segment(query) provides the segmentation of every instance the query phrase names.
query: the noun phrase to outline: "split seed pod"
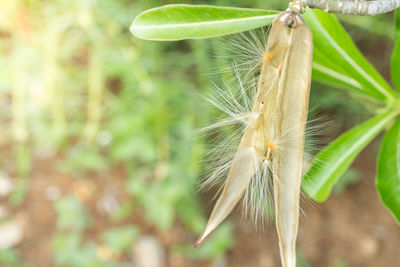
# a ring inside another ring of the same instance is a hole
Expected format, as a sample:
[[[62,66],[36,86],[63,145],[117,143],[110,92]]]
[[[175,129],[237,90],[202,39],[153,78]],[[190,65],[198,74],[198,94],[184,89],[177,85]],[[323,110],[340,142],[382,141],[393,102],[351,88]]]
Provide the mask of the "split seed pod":
[[[262,67],[256,95],[253,102],[252,109],[253,117],[247,123],[238,148],[233,160],[222,191],[214,207],[204,232],[194,246],[198,246],[229,214],[243,197],[253,179],[260,179],[260,174],[269,177],[261,177],[267,179],[272,178],[274,187],[274,197],[276,217],[276,224],[279,240],[282,263],[283,267],[294,267],[296,263],[295,248],[298,227],[300,188],[302,175],[304,144],[311,76],[312,56],[312,33],[299,14],[292,11],[285,11],[273,22],[263,59]]]

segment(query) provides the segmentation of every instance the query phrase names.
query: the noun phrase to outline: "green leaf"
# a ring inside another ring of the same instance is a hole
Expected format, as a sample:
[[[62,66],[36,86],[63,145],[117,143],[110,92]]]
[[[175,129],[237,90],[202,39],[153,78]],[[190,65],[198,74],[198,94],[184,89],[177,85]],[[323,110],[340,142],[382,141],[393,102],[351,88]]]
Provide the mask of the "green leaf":
[[[379,101],[385,101],[389,102],[397,96],[390,86],[360,52],[353,42],[351,38],[340,24],[336,17],[320,10],[314,10],[308,9],[304,16],[306,21],[313,32],[314,44],[313,78],[317,80],[362,94],[370,96]]]
[[[317,155],[312,165],[306,174],[303,181],[302,188],[311,198],[319,202],[325,201],[328,197],[331,191],[333,185],[337,182],[341,175],[345,172],[362,149],[371,142],[374,137],[382,131],[382,129],[398,114],[393,112],[387,112],[377,116],[363,123],[344,133],[331,143]]]
[[[273,19],[281,12],[267,10],[225,7],[221,7],[201,5],[168,5],[156,8],[145,11],[138,15],[134,20],[130,29],[135,36],[142,39],[153,40],[167,40],[198,39],[213,37],[236,33],[246,31],[264,26],[272,23]]]
[[[396,9],[394,12],[394,24],[395,32],[394,37],[395,35],[395,40],[396,40],[400,39],[400,9]]]
[[[398,39],[397,40],[394,49],[392,53],[391,60],[391,76],[394,87],[398,90],[400,90],[400,38]]]
[[[398,90],[400,90],[400,9],[396,9],[394,12],[395,40],[395,46],[392,53],[391,58],[391,77],[394,87]]]
[[[382,144],[378,158],[377,170],[376,185],[381,200],[394,216],[400,225],[400,120],[398,120],[385,135]]]

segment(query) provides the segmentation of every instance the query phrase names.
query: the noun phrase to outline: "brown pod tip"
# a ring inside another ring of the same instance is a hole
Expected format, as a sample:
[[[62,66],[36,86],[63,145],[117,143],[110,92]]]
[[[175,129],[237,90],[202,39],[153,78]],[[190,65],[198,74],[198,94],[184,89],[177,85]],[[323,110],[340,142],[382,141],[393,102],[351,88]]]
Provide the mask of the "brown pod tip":
[[[193,245],[193,246],[191,247],[196,248],[201,244],[203,243],[201,242],[203,242],[205,238],[204,234],[202,234],[199,238]]]

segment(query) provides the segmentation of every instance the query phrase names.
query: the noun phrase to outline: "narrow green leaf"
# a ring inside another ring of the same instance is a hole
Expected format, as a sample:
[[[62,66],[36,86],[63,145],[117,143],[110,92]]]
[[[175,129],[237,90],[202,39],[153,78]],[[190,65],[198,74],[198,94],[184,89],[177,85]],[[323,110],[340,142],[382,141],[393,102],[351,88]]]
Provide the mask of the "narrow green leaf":
[[[360,52],[353,42],[351,38],[340,24],[335,16],[317,9],[312,10],[308,9],[304,16],[305,19],[312,31],[314,36],[314,53],[313,76],[317,80],[373,97],[377,101],[391,101],[397,96],[390,86]]]
[[[394,35],[395,39],[395,46],[392,53],[391,58],[391,77],[393,84],[396,89],[400,91],[400,9],[396,9],[394,12],[394,25],[395,31]]]
[[[144,39],[166,41],[189,39],[199,39],[219,36],[246,31],[264,26],[272,23],[273,19],[281,12],[267,10],[226,7],[222,7],[199,5],[168,5],[144,11],[135,18],[131,26],[130,30],[136,37]]]
[[[340,88],[345,88],[351,90],[360,94],[365,94],[362,85],[358,80],[347,73],[338,66],[333,62],[323,53],[319,50],[314,47],[313,75],[313,79],[317,80],[323,83]]]
[[[396,42],[391,57],[391,76],[394,87],[398,90],[400,90],[400,37]]]
[[[325,201],[328,197],[331,191],[332,187],[340,177],[348,168],[362,149],[371,142],[374,137],[381,132],[384,127],[395,117],[397,113],[392,112],[388,112],[377,116],[357,126],[341,135],[318,154],[309,170],[306,174],[303,181],[302,188],[311,198],[319,202]]]
[[[400,39],[400,9],[396,9],[394,12],[394,24],[395,32],[394,37],[395,35],[395,40],[396,40]]]
[[[394,216],[400,225],[400,120],[398,120],[385,135],[382,144],[378,158],[377,170],[376,185],[381,200]]]

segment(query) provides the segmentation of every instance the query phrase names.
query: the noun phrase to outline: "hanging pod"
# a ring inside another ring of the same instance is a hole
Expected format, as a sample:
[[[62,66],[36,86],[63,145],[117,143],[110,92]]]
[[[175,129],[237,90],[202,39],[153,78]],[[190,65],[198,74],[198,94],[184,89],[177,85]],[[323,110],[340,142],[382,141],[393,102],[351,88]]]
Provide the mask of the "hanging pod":
[[[276,23],[284,31],[289,29],[288,47],[280,76],[279,86],[278,91],[280,96],[279,105],[279,109],[281,113],[280,121],[276,125],[284,142],[283,147],[289,149],[277,150],[273,157],[273,167],[276,177],[274,180],[274,194],[276,221],[276,226],[279,238],[280,251],[282,264],[285,267],[292,267],[296,266],[296,241],[298,229],[300,191],[302,175],[305,133],[305,128],[307,119],[312,67],[312,56],[313,52],[312,33],[299,14],[294,12],[286,12],[277,19]]]
[[[214,207],[204,232],[194,245],[196,247],[226,218],[245,194],[252,198],[257,197],[256,193],[246,192],[251,184],[259,185],[269,183],[251,183],[252,179],[272,179],[276,217],[276,227],[278,232],[282,265],[286,267],[292,267],[296,265],[295,246],[298,227],[300,188],[302,175],[305,131],[307,117],[312,63],[312,33],[299,14],[289,10],[284,12],[276,18],[272,25],[265,51],[256,94],[253,101],[252,110],[254,118],[248,121],[236,153],[233,160],[221,193]]]

